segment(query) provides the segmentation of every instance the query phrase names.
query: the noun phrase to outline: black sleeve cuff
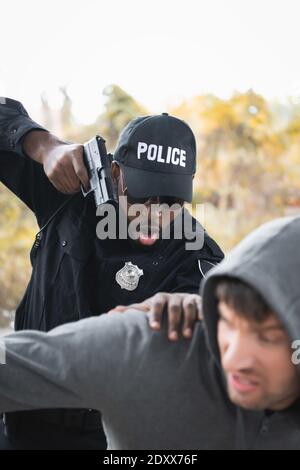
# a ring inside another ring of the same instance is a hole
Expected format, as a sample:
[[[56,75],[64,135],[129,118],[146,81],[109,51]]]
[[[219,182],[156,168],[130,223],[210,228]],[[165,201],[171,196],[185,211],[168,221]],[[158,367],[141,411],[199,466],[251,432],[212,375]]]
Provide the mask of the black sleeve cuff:
[[[29,132],[35,130],[47,131],[47,130],[31,119],[22,104],[14,100],[6,98],[1,98],[0,103],[0,150],[12,151],[24,156],[26,156],[23,151],[22,145],[25,135]]]
[[[23,150],[23,140],[28,132],[35,130],[46,131],[46,129],[41,126],[33,121],[29,118],[23,118],[22,123],[18,125],[18,122],[12,123],[12,127],[10,131],[9,139],[9,143],[12,151],[13,151],[23,156],[27,156],[26,155]]]

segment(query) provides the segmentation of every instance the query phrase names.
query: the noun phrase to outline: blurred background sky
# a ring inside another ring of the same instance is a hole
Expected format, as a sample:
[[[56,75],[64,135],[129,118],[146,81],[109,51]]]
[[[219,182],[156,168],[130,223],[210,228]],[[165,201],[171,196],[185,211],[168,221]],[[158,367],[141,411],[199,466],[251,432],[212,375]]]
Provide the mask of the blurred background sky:
[[[41,93],[46,93],[51,105],[58,106],[61,99],[57,88],[66,85],[73,100],[74,114],[84,123],[92,121],[98,113],[103,99],[100,92],[107,84],[116,83],[155,113],[165,108],[195,94],[213,93],[223,98],[230,96],[235,90],[245,91],[251,88],[268,98],[284,100],[288,96],[300,95],[300,62],[299,58],[300,32],[300,0],[153,0],[147,2],[140,0],[50,0],[18,0],[1,0],[0,5],[0,94],[14,97],[22,101],[34,112],[39,106]]]

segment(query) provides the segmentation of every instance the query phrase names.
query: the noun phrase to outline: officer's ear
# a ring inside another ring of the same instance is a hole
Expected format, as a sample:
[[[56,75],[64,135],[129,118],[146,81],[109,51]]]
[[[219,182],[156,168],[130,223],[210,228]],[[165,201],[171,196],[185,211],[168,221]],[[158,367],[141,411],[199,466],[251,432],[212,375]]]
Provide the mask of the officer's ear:
[[[111,171],[113,182],[116,184],[118,184],[118,182],[120,175],[120,168],[117,162],[115,161],[114,160],[111,164]]]

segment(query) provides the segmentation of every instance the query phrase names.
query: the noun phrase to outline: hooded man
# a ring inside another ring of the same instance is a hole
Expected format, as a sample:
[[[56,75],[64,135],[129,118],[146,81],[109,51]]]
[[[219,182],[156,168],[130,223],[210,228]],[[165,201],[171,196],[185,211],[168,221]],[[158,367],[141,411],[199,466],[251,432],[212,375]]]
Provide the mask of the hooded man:
[[[257,229],[235,248],[219,266],[210,271],[202,289],[204,322],[199,322],[191,340],[182,338],[176,343],[168,343],[163,332],[150,330],[145,316],[138,311],[103,316],[63,326],[49,333],[29,332],[16,333],[4,339],[6,365],[0,367],[0,409],[5,410],[44,407],[93,407],[101,410],[110,449],[117,449],[300,449],[300,386],[298,350],[300,335],[300,292],[299,288],[300,254],[299,247],[300,217],[276,220]]]

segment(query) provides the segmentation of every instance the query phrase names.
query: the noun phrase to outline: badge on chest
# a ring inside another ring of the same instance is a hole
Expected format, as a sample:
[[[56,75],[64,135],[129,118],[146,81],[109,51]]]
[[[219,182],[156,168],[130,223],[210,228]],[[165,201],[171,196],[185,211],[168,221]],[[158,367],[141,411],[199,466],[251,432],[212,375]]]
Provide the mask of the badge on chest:
[[[116,281],[120,286],[122,289],[126,289],[127,290],[132,291],[136,289],[138,285],[140,277],[144,274],[142,269],[138,268],[138,266],[134,265],[130,262],[126,262],[124,267],[117,272],[115,277]]]

